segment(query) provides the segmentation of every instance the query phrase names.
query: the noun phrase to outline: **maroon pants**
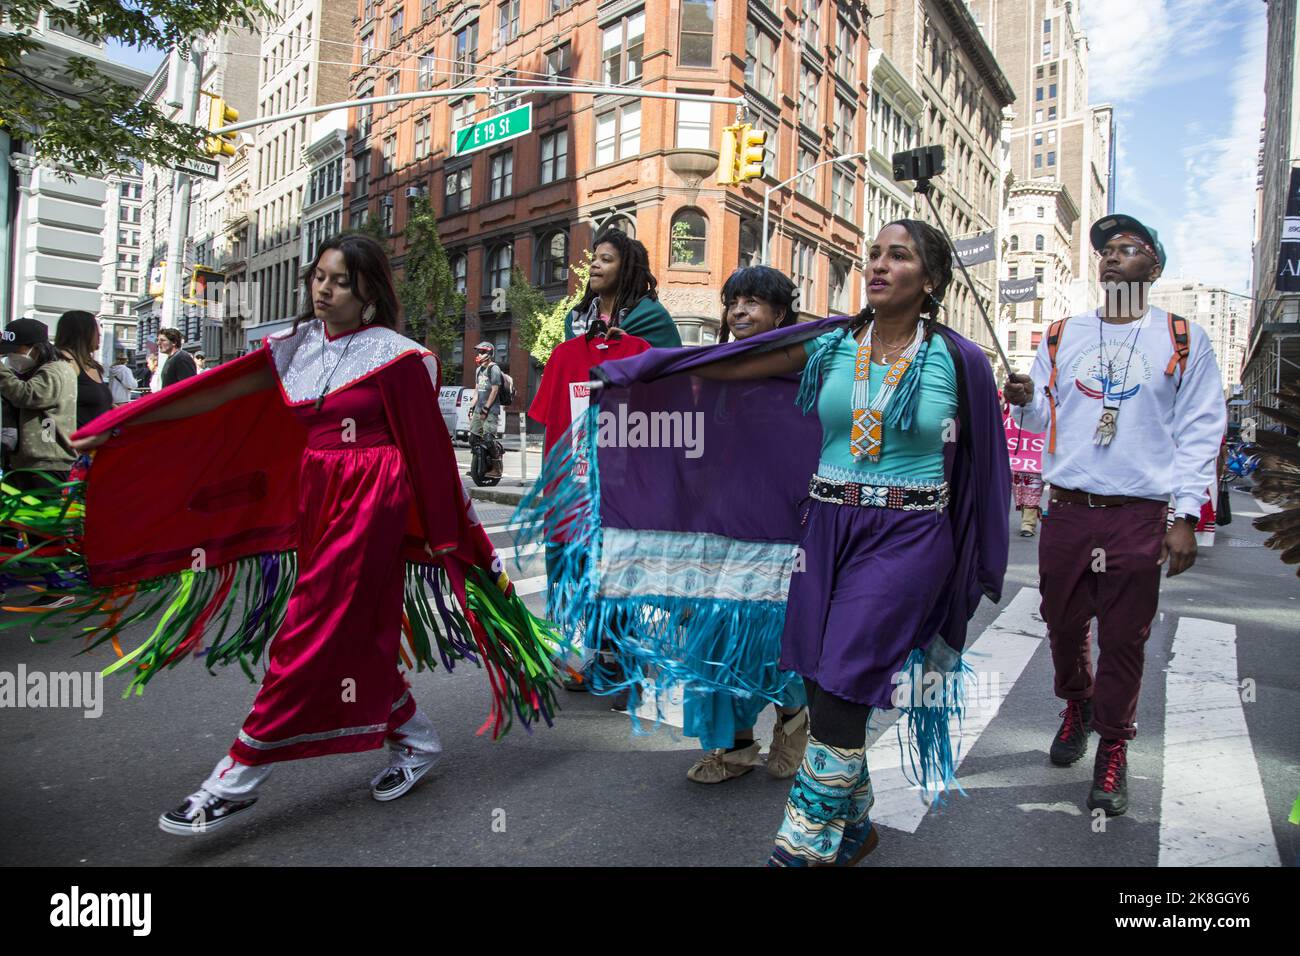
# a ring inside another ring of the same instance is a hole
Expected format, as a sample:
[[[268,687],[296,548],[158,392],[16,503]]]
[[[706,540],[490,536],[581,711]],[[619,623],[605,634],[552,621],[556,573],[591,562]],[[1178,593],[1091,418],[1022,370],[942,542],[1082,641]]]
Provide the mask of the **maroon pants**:
[[[1104,738],[1133,739],[1136,735],[1135,719],[1144,663],[1144,648],[1158,604],[1161,568],[1158,563],[1166,528],[1166,503],[1154,500],[1107,508],[1052,501],[1043,520],[1039,551],[1041,614],[1047,625],[1055,673],[1055,694],[1065,700],[1093,700],[1092,727]],[[1090,620],[1097,618],[1099,655],[1094,677],[1091,660]]]

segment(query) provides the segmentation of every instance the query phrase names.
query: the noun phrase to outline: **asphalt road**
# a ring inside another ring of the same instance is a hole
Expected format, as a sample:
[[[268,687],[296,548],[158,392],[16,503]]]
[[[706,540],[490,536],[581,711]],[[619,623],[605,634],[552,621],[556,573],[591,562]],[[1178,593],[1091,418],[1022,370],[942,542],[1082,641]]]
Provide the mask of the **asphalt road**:
[[[189,662],[151,681],[143,696],[122,700],[120,675],[106,679],[104,715],[94,720],[68,709],[10,709],[0,721],[0,863],[34,865],[594,865],[751,866],[765,860],[790,786],[760,770],[720,786],[700,786],[685,779],[697,745],[666,725],[639,735],[600,698],[567,693],[555,726],[492,741],[475,736],[488,704],[486,679],[475,669],[412,675],[415,694],[440,730],[444,761],[403,799],[382,805],[369,798],[368,781],[385,761],[381,752],[291,762],[278,766],[255,809],[238,826],[197,837],[173,837],[157,829],[157,816],[194,790],[227,748],[249,707],[256,687],[233,668],[211,675]],[[1061,704],[1051,694],[1051,664],[1036,611],[1036,539],[1012,538],[1011,567],[1002,605],[981,607],[970,630],[976,668],[1001,676],[981,727],[971,726],[959,775],[966,790],[929,809],[901,781],[893,728],[874,722],[872,764],[883,840],[868,865],[1151,866],[1222,862],[1296,865],[1300,828],[1285,822],[1300,785],[1300,653],[1300,581],[1262,546],[1247,517],[1260,506],[1237,493],[1237,517],[1187,575],[1164,582],[1160,614],[1149,641],[1138,738],[1130,749],[1130,812],[1099,827],[1085,807],[1096,736],[1088,758],[1068,770],[1050,766],[1046,755]],[[95,670],[109,657],[77,657],[71,643],[29,644],[19,630],[0,631],[0,672]],[[1229,682],[1252,681],[1253,694],[1213,693],[1225,676],[1197,656],[1208,647],[1229,658]],[[520,581],[542,575],[541,557],[530,557],[510,575]],[[510,508],[479,504],[485,525],[503,526]],[[513,543],[504,528],[492,535],[501,548]],[[545,595],[537,591],[526,600],[540,612]]]

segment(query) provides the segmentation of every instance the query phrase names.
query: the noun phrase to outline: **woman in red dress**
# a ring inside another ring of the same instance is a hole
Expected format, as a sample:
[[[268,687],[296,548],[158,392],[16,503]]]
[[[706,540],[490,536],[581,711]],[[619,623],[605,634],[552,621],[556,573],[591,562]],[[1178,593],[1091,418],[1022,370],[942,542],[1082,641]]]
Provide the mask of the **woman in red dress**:
[[[80,449],[99,448],[87,482],[85,553],[100,609],[106,610],[102,589],[173,568],[176,554],[202,564],[187,589],[207,581],[211,596],[172,606],[191,623],[155,636],[119,663],[140,662],[137,683],[199,646],[210,623],[231,603],[230,584],[254,560],[261,578],[233,642],[220,637],[209,651],[209,663],[254,657],[272,632],[266,675],[236,740],[195,794],[160,818],[161,829],[182,835],[213,829],[253,806],[256,791],[278,761],[388,747],[391,761],[370,783],[375,800],[401,797],[437,762],[441,748],[433,724],[421,713],[397,664],[404,630],[419,664],[434,664],[434,645],[445,666],[465,657],[486,666],[493,681],[493,733],[514,714],[551,721],[556,635],[522,607],[461,486],[453,451],[437,411],[438,362],[428,351],[397,333],[398,307],[388,262],[375,241],[353,234],[325,242],[305,276],[306,308],[291,330],[254,353],[150,399],[102,416],[76,435]],[[123,471],[154,455],[166,455],[178,505],[157,524],[133,511],[131,528],[114,528],[114,499],[124,496]],[[296,551],[297,576],[285,602],[287,568],[265,563]],[[145,542],[145,555],[118,553],[123,536]],[[283,624],[274,625],[275,607],[283,608]]]

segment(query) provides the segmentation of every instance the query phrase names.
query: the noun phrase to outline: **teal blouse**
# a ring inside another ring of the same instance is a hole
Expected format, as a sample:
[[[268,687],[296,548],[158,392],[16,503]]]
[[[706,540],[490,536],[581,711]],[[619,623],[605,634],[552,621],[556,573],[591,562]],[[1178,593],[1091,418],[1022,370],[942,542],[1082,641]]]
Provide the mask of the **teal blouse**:
[[[845,335],[823,366],[823,377],[816,402],[824,436],[818,474],[832,480],[874,482],[885,476],[919,482],[944,481],[944,440],[955,441],[957,412],[956,371],[944,338],[937,333],[931,335],[921,370],[920,395],[916,413],[910,431],[885,427],[880,461],[855,461],[850,452],[850,434],[853,385],[858,345],[851,335]],[[874,398],[889,367],[873,362],[870,369],[869,396]],[[803,343],[808,356],[837,333],[831,333]]]

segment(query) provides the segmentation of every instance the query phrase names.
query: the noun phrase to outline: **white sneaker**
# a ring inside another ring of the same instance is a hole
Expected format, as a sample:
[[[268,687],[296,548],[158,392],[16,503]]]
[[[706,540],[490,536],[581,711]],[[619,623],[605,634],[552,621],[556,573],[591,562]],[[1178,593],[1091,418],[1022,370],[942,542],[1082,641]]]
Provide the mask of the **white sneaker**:
[[[427,762],[414,767],[391,765],[383,770],[371,780],[371,794],[375,800],[383,802],[394,800],[404,795],[433,767],[439,762],[440,754]]]

